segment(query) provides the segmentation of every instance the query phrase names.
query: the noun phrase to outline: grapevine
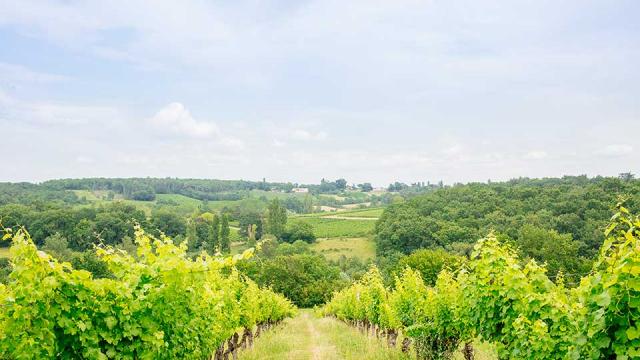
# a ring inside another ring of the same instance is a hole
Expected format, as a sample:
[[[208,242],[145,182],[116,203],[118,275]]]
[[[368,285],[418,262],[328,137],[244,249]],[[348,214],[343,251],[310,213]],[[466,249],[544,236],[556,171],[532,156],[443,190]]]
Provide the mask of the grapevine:
[[[412,339],[418,359],[450,359],[462,343],[466,343],[463,351],[466,358],[473,358],[470,342],[476,339],[491,343],[496,347],[500,359],[640,359],[640,220],[620,204],[605,233],[606,238],[591,274],[583,278],[577,288],[570,289],[565,287],[561,276],[554,282],[547,277],[545,267],[532,261],[523,264],[516,250],[499,242],[492,233],[477,243],[469,261],[455,275],[447,270],[441,271],[434,287],[426,286],[418,272],[408,268],[396,278],[394,289],[380,288],[378,271],[374,268],[360,281],[336,294],[323,310],[325,314],[334,316],[351,324],[381,329],[387,334],[404,334],[403,350],[409,350],[408,339]]]
[[[96,279],[87,271],[73,269],[69,263],[62,263],[37,249],[27,232],[23,229],[7,236],[12,238],[12,256],[13,270],[7,285],[0,285],[0,354],[9,359],[79,358],[92,359],[198,359],[221,358],[237,351],[239,347],[251,342],[254,329],[262,329],[292,315],[296,311],[289,301],[268,289],[261,289],[254,283],[238,274],[233,267],[236,261],[252,256],[252,249],[236,256],[224,258],[213,257],[203,253],[193,261],[186,256],[186,245],[176,246],[168,237],[154,238],[136,226],[137,255],[133,256],[121,250],[108,247],[97,249],[97,254],[107,263],[112,274],[112,278]],[[244,333],[242,341],[238,340],[240,332]]]

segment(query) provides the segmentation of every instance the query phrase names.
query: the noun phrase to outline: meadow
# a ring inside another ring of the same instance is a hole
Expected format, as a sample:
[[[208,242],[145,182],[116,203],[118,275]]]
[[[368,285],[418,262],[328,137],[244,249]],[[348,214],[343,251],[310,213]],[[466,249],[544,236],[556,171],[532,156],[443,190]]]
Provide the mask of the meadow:
[[[351,211],[347,211],[341,212],[337,215],[339,215],[342,217],[352,217],[375,218],[379,218],[382,214],[384,210],[384,208],[371,208],[369,209],[362,209]]]
[[[338,219],[319,217],[304,217],[302,221],[312,224],[316,237],[321,238],[350,237],[363,237],[369,235],[373,232],[375,225],[375,221],[367,220],[358,220]]]
[[[342,256],[349,258],[357,258],[364,261],[375,258],[375,243],[372,239],[364,237],[357,238],[343,237],[338,238],[331,238],[319,239],[310,247],[315,251],[323,255],[330,260],[337,260]]]

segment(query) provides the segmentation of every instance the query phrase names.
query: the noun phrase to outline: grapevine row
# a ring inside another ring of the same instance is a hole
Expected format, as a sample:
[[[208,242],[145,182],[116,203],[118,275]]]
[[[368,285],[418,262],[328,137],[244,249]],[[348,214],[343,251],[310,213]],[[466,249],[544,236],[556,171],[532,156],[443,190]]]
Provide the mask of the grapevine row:
[[[74,269],[67,263],[61,263],[36,248],[27,232],[21,229],[14,234],[7,233],[4,237],[12,237],[12,258],[13,268],[8,285],[0,285],[0,358],[15,359],[75,358],[94,359],[220,359],[235,356],[238,348],[252,343],[254,334],[293,314],[295,309],[287,299],[267,289],[261,289],[253,282],[239,275],[233,267],[236,261],[252,256],[252,251],[226,258],[212,257],[204,253],[193,261],[186,256],[186,245],[177,246],[167,237],[153,238],[137,226],[136,231],[137,255],[132,256],[121,250],[110,248],[99,248],[96,253],[107,263],[113,277],[96,280],[89,272]]]
[[[467,264],[455,274],[447,270],[442,271],[433,287],[425,285],[418,272],[407,268],[396,280],[393,290],[384,287],[379,271],[373,267],[360,281],[336,294],[323,309],[325,313],[371,331],[386,335],[390,345],[395,346],[397,334],[401,333],[408,339],[412,339],[419,359],[448,359],[465,342],[465,358],[473,358],[472,349],[469,345],[475,338],[495,345],[499,359],[640,359],[640,220],[619,204],[618,212],[605,232],[606,239],[591,274],[581,279],[579,287],[569,289],[564,286],[560,276],[554,283],[547,277],[544,268],[533,261],[523,264],[516,251],[508,245],[500,243],[493,234],[480,240]],[[409,345],[407,339],[403,345],[405,351]]]

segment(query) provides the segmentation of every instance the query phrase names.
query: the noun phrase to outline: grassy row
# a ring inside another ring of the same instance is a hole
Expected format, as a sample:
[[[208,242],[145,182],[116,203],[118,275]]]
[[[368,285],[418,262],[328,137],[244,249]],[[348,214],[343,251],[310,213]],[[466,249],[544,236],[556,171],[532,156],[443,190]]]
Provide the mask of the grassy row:
[[[343,323],[331,318],[317,318],[308,310],[301,310],[300,315],[292,319],[288,319],[278,328],[268,332],[256,340],[254,348],[240,353],[239,360],[290,359],[317,359],[330,360],[339,359],[354,360],[358,359],[371,360],[389,360],[412,359],[397,349],[388,349],[380,340],[362,335],[356,330]]]
[[[311,310],[300,310],[299,315],[292,319],[288,319],[275,329],[265,333],[257,339],[253,348],[240,352],[239,360],[286,359],[305,360],[314,359],[332,360],[336,359],[353,360],[414,360],[415,356],[413,350],[408,354],[403,354],[399,349],[399,345],[393,349],[388,348],[384,342],[374,337],[364,335],[354,328],[333,318],[318,318],[314,316]],[[474,346],[476,360],[496,360],[497,357],[494,350],[488,345],[477,342]],[[463,360],[463,354],[459,350],[454,356],[454,360]]]

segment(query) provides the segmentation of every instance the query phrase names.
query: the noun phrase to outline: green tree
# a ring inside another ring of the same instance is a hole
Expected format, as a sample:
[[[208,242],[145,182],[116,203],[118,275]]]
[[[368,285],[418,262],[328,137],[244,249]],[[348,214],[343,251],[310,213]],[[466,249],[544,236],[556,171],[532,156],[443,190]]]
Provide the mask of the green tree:
[[[460,256],[452,254],[442,249],[421,249],[407,256],[402,257],[392,271],[392,279],[395,275],[399,275],[408,267],[419,272],[426,285],[434,286],[438,275],[443,269],[457,270],[464,262],[464,258]]]
[[[303,212],[306,213],[312,213],[314,208],[313,207],[313,197],[309,195],[307,195],[304,197],[303,204]]]
[[[228,215],[223,213],[220,228],[220,245],[222,253],[229,253],[231,249],[230,248],[230,231]]]
[[[573,239],[571,234],[561,234],[554,230],[548,230],[540,228],[527,224],[522,227],[518,235],[516,242],[523,255],[528,258],[532,258],[541,263],[546,263],[546,267],[549,275],[554,278],[561,270],[565,277],[573,282],[577,282],[578,279],[589,271],[591,267],[591,262],[584,258],[578,255],[581,244]]]
[[[91,244],[95,243],[97,239],[95,225],[95,223],[88,219],[84,218],[79,220],[75,226],[72,234],[70,238],[69,245],[72,249],[77,250],[82,250],[90,248]]]
[[[267,232],[275,236],[280,239],[286,228],[285,228],[287,221],[287,211],[281,204],[277,198],[273,199],[269,205],[267,215]]]
[[[257,222],[255,232],[255,238],[256,240],[260,240],[264,234],[264,219],[260,218]]]
[[[331,298],[332,293],[347,285],[346,281],[341,279],[339,268],[331,265],[323,256],[303,253],[286,256],[282,255],[259,261],[251,261],[240,265],[240,270],[262,286],[269,286],[275,291],[284,295],[295,304],[301,307],[311,307],[322,304]],[[285,244],[286,251],[295,250],[293,245]],[[305,246],[295,247],[302,250]]]
[[[221,246],[220,237],[221,230],[220,225],[220,219],[218,215],[214,214],[212,219],[212,223],[210,229],[211,234],[210,235],[210,253],[213,254],[215,253],[217,248]]]
[[[211,237],[213,236],[211,228],[212,228],[213,215],[209,213],[206,213],[199,216],[194,219],[195,229],[196,236],[197,238],[194,246],[196,250],[208,250],[212,248],[213,240]]]
[[[168,236],[173,238],[174,237],[181,234],[184,234],[186,230],[186,223],[185,219],[174,212],[167,209],[161,209],[153,212],[152,217],[151,223],[154,228],[162,232]]]
[[[69,248],[67,239],[60,234],[56,233],[45,239],[42,249],[46,252],[50,254],[60,261],[64,261],[67,262],[71,261],[73,253]]]
[[[316,238],[313,227],[312,225],[306,222],[301,221],[297,221],[289,225],[282,235],[281,240],[288,243],[292,243],[299,240],[303,241],[307,243],[311,243],[315,242]]]

